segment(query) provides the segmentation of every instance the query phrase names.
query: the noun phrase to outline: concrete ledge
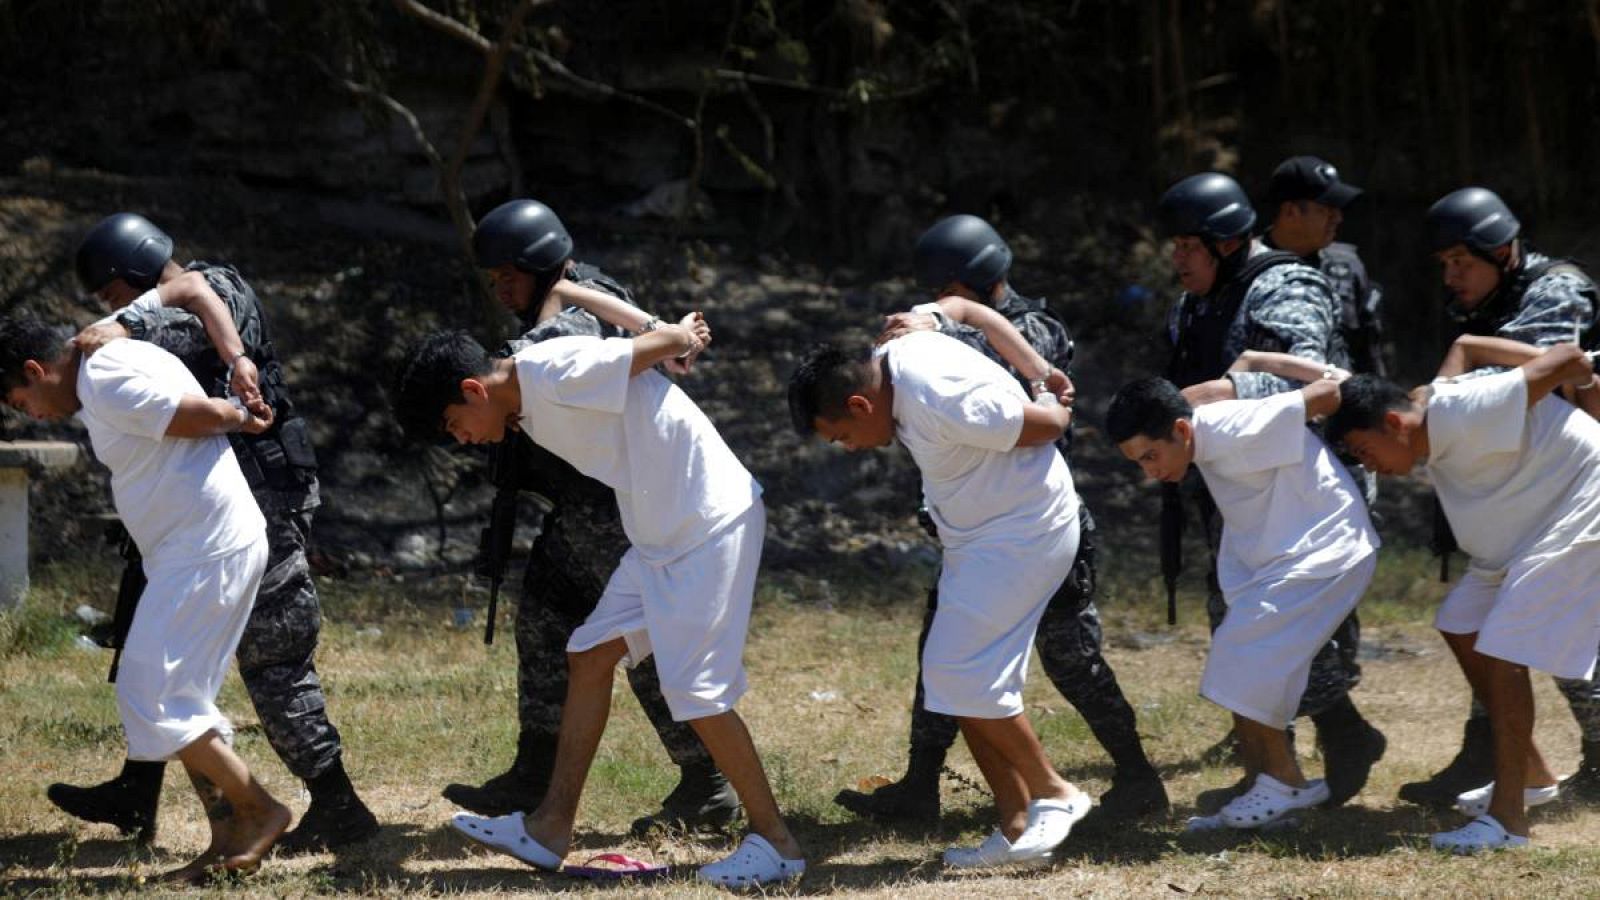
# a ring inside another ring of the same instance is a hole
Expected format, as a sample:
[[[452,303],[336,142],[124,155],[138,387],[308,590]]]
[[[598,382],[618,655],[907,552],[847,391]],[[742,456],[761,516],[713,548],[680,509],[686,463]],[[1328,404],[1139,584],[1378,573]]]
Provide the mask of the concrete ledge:
[[[71,466],[79,462],[83,456],[79,444],[60,441],[0,441],[0,468],[35,466],[50,468]]]
[[[30,471],[43,468],[62,468],[77,464],[84,454],[76,443],[56,441],[0,442],[0,610],[15,606],[21,602],[28,589],[29,542],[28,479]]]

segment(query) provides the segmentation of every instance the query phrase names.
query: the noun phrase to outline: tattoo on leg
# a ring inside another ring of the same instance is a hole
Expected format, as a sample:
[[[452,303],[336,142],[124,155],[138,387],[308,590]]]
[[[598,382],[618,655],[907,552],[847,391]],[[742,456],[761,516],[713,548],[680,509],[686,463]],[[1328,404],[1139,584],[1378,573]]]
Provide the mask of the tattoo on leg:
[[[191,780],[208,818],[211,822],[219,822],[232,817],[234,810],[219,788],[204,776],[197,773],[190,773]]]

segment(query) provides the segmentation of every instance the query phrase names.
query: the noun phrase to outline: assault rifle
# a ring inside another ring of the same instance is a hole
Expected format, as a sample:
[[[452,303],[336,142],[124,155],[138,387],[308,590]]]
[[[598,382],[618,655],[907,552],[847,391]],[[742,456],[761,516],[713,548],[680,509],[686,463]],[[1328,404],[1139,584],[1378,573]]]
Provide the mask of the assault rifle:
[[[1185,528],[1183,503],[1180,484],[1163,483],[1161,487],[1161,499],[1159,533],[1160,564],[1167,595],[1167,623],[1175,626],[1177,609],[1176,596],[1178,579],[1182,569],[1182,539]]]
[[[504,439],[491,447],[491,479],[496,491],[492,504],[488,523],[480,533],[478,554],[475,563],[475,575],[488,581],[490,594],[483,643],[491,646],[494,636],[499,595],[511,554],[516,525],[521,481],[530,459],[531,442],[524,435],[508,433]]]
[[[146,580],[142,566],[142,557],[136,544],[122,523],[112,522],[107,528],[106,535],[107,542],[116,546],[125,563],[119,586],[108,646],[114,651],[107,678],[108,683],[116,683],[121,654],[139,602],[146,585]]]

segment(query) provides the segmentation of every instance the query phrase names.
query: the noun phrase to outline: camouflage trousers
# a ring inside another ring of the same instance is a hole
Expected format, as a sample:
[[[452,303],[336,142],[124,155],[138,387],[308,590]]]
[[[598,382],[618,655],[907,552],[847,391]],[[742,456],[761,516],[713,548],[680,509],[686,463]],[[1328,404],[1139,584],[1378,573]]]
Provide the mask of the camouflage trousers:
[[[606,584],[599,572],[613,570],[627,546],[615,514],[594,516],[558,508],[549,514],[530,555],[517,612],[515,633],[518,656],[518,704],[520,728],[525,735],[544,735],[553,741],[558,733],[568,685],[567,643],[572,633],[595,608]],[[673,763],[679,766],[712,765],[711,756],[688,723],[674,721],[663,696],[653,655],[626,672],[631,688]]]
[[[1094,522],[1086,506],[1080,503],[1080,543],[1071,573],[1045,607],[1034,641],[1043,670],[1063,697],[1076,709],[1112,759],[1119,773],[1142,774],[1151,769],[1138,734],[1135,712],[1123,694],[1112,669],[1102,654],[1102,629],[1093,598],[1096,586],[1096,550]],[[959,731],[955,718],[926,710],[924,684],[919,670],[912,714],[910,741],[913,752],[923,748],[945,749],[952,745]],[[937,608],[937,588],[928,592],[928,604],[918,641],[919,659]]]
[[[294,775],[307,781],[323,773],[341,758],[341,738],[326,713],[326,698],[313,660],[321,628],[320,603],[305,554],[315,505],[315,488],[311,496],[260,491],[255,493],[266,520],[270,558],[236,653],[241,677],[271,747]]]

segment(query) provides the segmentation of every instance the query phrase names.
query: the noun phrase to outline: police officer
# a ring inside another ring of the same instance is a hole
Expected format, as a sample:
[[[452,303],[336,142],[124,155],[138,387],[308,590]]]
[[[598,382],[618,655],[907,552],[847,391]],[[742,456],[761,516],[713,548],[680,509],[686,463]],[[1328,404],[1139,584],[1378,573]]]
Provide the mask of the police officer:
[[[533,808],[549,785],[567,684],[566,646],[572,632],[594,610],[609,577],[628,546],[612,490],[517,434],[515,451],[525,454],[521,485],[553,503],[530,553],[517,612],[519,731],[517,755],[510,769],[479,786],[448,784],[442,794],[457,805],[488,816]],[[506,355],[534,342],[567,335],[622,336],[625,332],[564,301],[564,291],[572,285],[599,291],[631,304],[630,292],[597,268],[572,260],[573,241],[552,209],[534,200],[515,200],[493,209],[476,227],[472,243],[477,264],[488,271],[498,301],[521,320],[522,334],[502,350]],[[654,657],[627,671],[632,689],[682,776],[657,813],[634,821],[634,834],[642,834],[655,824],[678,827],[719,826],[729,823],[741,808],[736,795],[688,723],[673,721],[661,692]],[[648,327],[654,318],[639,311],[637,327]]]
[[[1335,241],[1345,207],[1363,193],[1360,189],[1342,180],[1336,168],[1316,156],[1296,156],[1283,161],[1272,173],[1265,199],[1265,210],[1271,218],[1261,240],[1269,248],[1293,253],[1324,274],[1340,305],[1340,329],[1354,372],[1387,375],[1382,349],[1381,287],[1372,283],[1354,244]]]
[[[1181,387],[1204,383],[1223,386],[1213,399],[1258,398],[1300,387],[1296,382],[1263,372],[1225,372],[1243,350],[1284,352],[1347,369],[1349,362],[1339,331],[1339,305],[1325,276],[1293,253],[1272,250],[1250,236],[1257,217],[1244,191],[1231,177],[1218,173],[1201,173],[1180,180],[1165,193],[1158,206],[1161,231],[1172,240],[1172,260],[1184,292],[1173,307],[1167,330],[1172,349],[1167,378]],[[1315,657],[1298,713],[1316,722],[1330,794],[1328,806],[1338,806],[1357,794],[1386,748],[1385,737],[1361,716],[1348,695],[1361,676],[1356,664],[1357,624],[1353,615]],[[1227,609],[1215,575],[1215,558],[1221,537],[1221,520],[1200,479],[1192,475],[1183,488],[1199,508],[1213,552],[1207,608],[1213,630],[1221,621]],[[1182,508],[1175,502],[1164,505],[1163,515]]]
[[[1096,555],[1093,518],[1080,498],[1080,547],[1071,573],[1048,605],[1039,624],[1035,641],[1045,673],[1079,712],[1116,764],[1111,787],[1099,802],[1098,815],[1108,820],[1127,819],[1169,808],[1164,786],[1146,755],[1137,731],[1135,715],[1101,650],[1101,627],[1094,601]],[[1070,369],[1074,346],[1065,326],[1046,307],[1045,301],[1021,296],[1008,282],[1012,250],[989,223],[973,215],[958,215],[941,220],[919,237],[914,250],[914,267],[919,284],[941,296],[955,295],[991,306],[1007,318],[1044,359],[1064,373]],[[945,757],[959,730],[953,718],[924,709],[924,686],[919,672],[912,714],[909,763],[904,779],[868,793],[845,789],[835,798],[838,804],[860,815],[891,821],[938,817],[939,778]],[[1006,366],[979,331],[947,320],[938,313],[914,313],[891,316],[888,333],[935,328],[966,343]],[[937,601],[937,590],[930,590],[918,649],[925,643]],[[1069,450],[1070,438],[1064,435],[1058,446],[1064,456]],[[1011,371],[1027,387],[1032,376]]]
[[[1502,337],[1542,348],[1576,341],[1592,349],[1599,296],[1594,280],[1573,262],[1536,253],[1520,236],[1520,222],[1500,197],[1484,187],[1467,187],[1443,196],[1426,214],[1428,247],[1441,264],[1446,311],[1456,333]],[[1402,785],[1399,797],[1418,804],[1444,806],[1454,803],[1457,794],[1492,781],[1492,737],[1486,710],[1475,697],[1459,753],[1446,767],[1425,780]],[[1594,680],[1554,679],[1567,701],[1581,731],[1582,759],[1578,771],[1561,784],[1563,797],[1600,802],[1600,685]],[[1446,538],[1441,546],[1453,547],[1453,538]]]
[[[182,267],[172,260],[173,239],[141,215],[120,212],[101,221],[86,234],[76,253],[76,272],[83,287],[113,309],[125,306],[147,291],[161,285],[163,293],[210,292],[227,307],[245,349],[241,358],[221,360],[198,319],[177,309],[125,307],[111,328],[130,338],[152,342],[178,357],[211,396],[226,396],[232,372],[254,365],[263,399],[275,410],[275,425],[262,435],[229,434],[233,450],[267,522],[270,561],[236,652],[240,673],[270,745],[293,774],[305,781],[312,800],[297,826],[276,845],[281,851],[295,853],[338,847],[376,834],[379,824],[352,787],[343,764],[340,734],[327,716],[326,700],[313,658],[321,625],[320,603],[305,555],[313,514],[320,502],[315,459],[307,424],[294,409],[258,297],[233,267],[196,261]],[[51,801],[71,815],[152,836],[165,763],[126,760],[122,772],[109,782],[85,788],[53,783],[46,792]],[[137,570],[123,577],[143,577]]]

